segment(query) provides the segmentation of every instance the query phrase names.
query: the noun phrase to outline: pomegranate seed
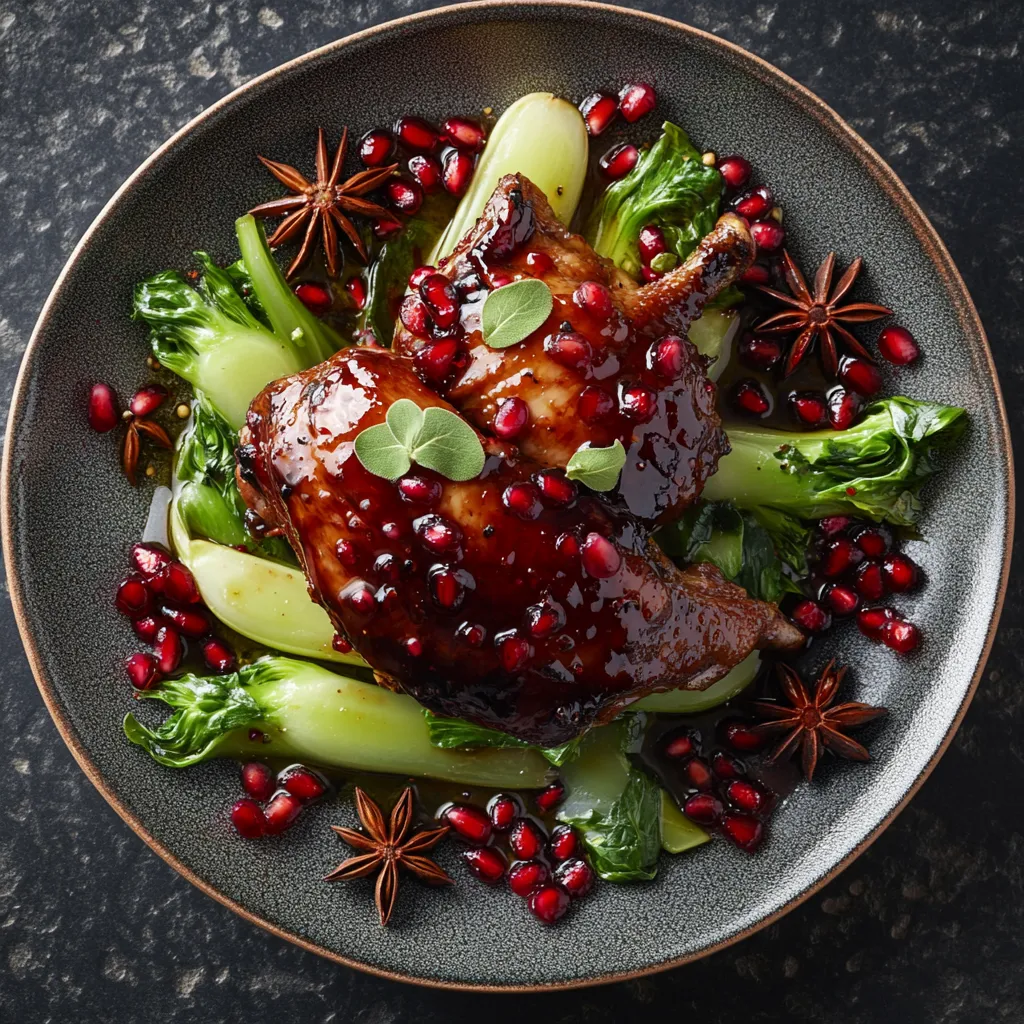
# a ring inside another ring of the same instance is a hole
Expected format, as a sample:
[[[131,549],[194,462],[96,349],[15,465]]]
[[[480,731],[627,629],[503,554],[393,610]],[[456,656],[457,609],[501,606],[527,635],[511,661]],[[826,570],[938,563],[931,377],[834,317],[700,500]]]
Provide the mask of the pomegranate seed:
[[[180,609],[167,606],[163,606],[160,613],[186,636],[192,638],[199,638],[207,634],[211,628],[208,618],[204,612],[194,609]]]
[[[442,383],[451,373],[452,367],[459,350],[458,342],[454,339],[449,338],[440,340],[425,346],[418,351],[414,360],[416,367],[427,381],[436,384]]]
[[[679,760],[693,756],[697,751],[698,740],[690,730],[670,736],[663,748],[664,756]]]
[[[596,877],[592,868],[582,858],[573,858],[560,865],[555,872],[556,879],[573,898],[579,898],[587,895],[593,887]]]
[[[397,219],[381,217],[376,219],[372,223],[372,230],[375,237],[380,240],[385,241],[399,233],[404,226]]]
[[[136,635],[144,642],[151,643],[155,638],[162,625],[162,621],[159,618],[151,616],[145,616],[132,621],[132,627]]]
[[[230,819],[233,826],[240,836],[247,839],[254,839],[263,836],[268,829],[268,822],[263,810],[255,800],[248,798],[244,798],[237,801],[232,807],[230,813]]]
[[[618,571],[621,565],[621,554],[612,542],[598,533],[592,532],[586,536],[581,552],[581,561],[584,569],[590,576],[599,579],[605,579],[614,576]]]
[[[566,558],[575,558],[579,553],[580,549],[580,545],[577,537],[570,533],[562,533],[556,539],[555,546],[556,552]]]
[[[888,530],[880,526],[873,526],[860,531],[856,536],[857,547],[869,557],[879,559],[887,553],[891,544],[891,536]]]
[[[468,842],[481,846],[487,843],[491,837],[492,831],[492,825],[489,817],[483,810],[473,805],[459,804],[452,804],[443,810],[440,816],[453,830],[457,835]]]
[[[821,559],[821,571],[826,579],[836,579],[860,561],[861,553],[846,536],[840,536],[831,540],[826,547]]]
[[[877,641],[881,639],[881,633],[886,624],[894,618],[894,614],[891,609],[883,607],[879,608],[862,609],[858,614],[857,621],[858,627],[862,634],[869,638]]]
[[[685,776],[691,785],[700,790],[706,790],[710,788],[712,783],[712,776],[709,767],[706,762],[699,758],[695,757],[688,762],[685,767]]]
[[[615,97],[601,93],[594,93],[582,102],[579,109],[583,115],[589,135],[598,136],[606,130],[618,112],[618,102]]]
[[[145,387],[136,392],[130,400],[129,407],[132,414],[139,417],[147,417],[157,410],[167,397],[167,389],[157,383]]]
[[[158,661],[154,654],[139,652],[128,657],[125,662],[125,668],[132,686],[140,690],[146,690],[151,688],[159,682],[160,678]]]
[[[578,286],[572,296],[574,304],[596,319],[605,320],[610,319],[614,311],[614,307],[609,289],[598,281],[585,281]]]
[[[439,146],[439,134],[433,126],[424,120],[413,116],[404,116],[396,123],[394,132],[400,143],[410,150],[418,152],[431,152]]]
[[[630,419],[637,423],[648,423],[655,415],[658,408],[657,396],[654,391],[640,384],[632,384],[624,388],[621,394],[620,403],[621,412]]]
[[[283,771],[280,778],[281,785],[293,796],[305,804],[318,799],[323,796],[327,788],[326,783],[309,769],[302,767],[295,767]]]
[[[882,389],[883,383],[880,371],[876,366],[864,359],[844,356],[840,362],[839,373],[839,379],[847,387],[865,397],[870,397],[876,394]]]
[[[750,225],[750,232],[759,250],[765,252],[774,252],[782,246],[785,236],[785,232],[782,226],[774,220],[757,220]]]
[[[917,580],[917,568],[911,560],[900,554],[891,554],[883,561],[883,570],[889,589],[895,592],[904,592],[912,588]]]
[[[528,607],[526,614],[529,632],[535,639],[543,639],[561,629],[565,622],[564,614],[560,606],[545,602]]]
[[[758,820],[747,815],[737,814],[728,814],[722,819],[721,826],[723,833],[740,848],[748,852],[753,852],[760,843],[763,835],[763,827]]]
[[[530,860],[538,856],[543,848],[544,840],[537,827],[528,819],[520,818],[513,824],[509,834],[509,845],[518,860]]]
[[[548,253],[539,251],[532,251],[527,254],[526,261],[527,265],[533,270],[534,276],[539,277],[552,272],[555,268],[555,262]]]
[[[364,166],[371,167],[377,167],[389,162],[393,158],[396,147],[394,136],[389,132],[383,129],[376,129],[363,136],[358,147],[359,157]]]
[[[233,651],[218,639],[210,639],[203,645],[203,655],[206,665],[213,671],[217,673],[225,673],[233,671],[237,668],[237,660]]]
[[[367,295],[367,291],[365,282],[361,276],[357,275],[348,279],[345,284],[345,288],[353,303],[354,307],[358,310],[362,310],[365,306]]]
[[[478,847],[463,851],[462,856],[471,872],[479,879],[491,885],[497,884],[505,875],[507,864],[504,854],[495,847]]]
[[[438,501],[442,493],[442,485],[436,480],[416,475],[402,477],[398,482],[398,487],[402,496],[406,501],[414,504],[431,505]]]
[[[656,94],[654,89],[650,84],[644,83],[627,84],[619,93],[619,109],[626,122],[633,123],[653,110],[656,104]]]
[[[616,411],[616,404],[614,398],[607,392],[601,388],[594,386],[588,386],[581,392],[577,407],[577,411],[583,421],[589,424],[594,424],[606,419]]]
[[[432,594],[437,604],[446,609],[454,609],[461,605],[464,595],[464,588],[459,576],[455,571],[443,566],[432,568],[429,574],[428,578]]]
[[[920,348],[911,334],[904,328],[897,326],[891,326],[884,329],[880,334],[878,340],[879,351],[886,360],[897,365],[906,365],[915,361],[920,355]]]
[[[781,345],[776,339],[747,334],[743,337],[739,346],[739,353],[741,360],[750,365],[763,370],[771,370],[780,360],[783,354]]]
[[[485,140],[485,132],[478,122],[463,117],[450,117],[443,126],[443,134],[445,142],[459,149],[469,153],[478,153],[483,148]]]
[[[682,810],[686,816],[700,824],[709,825],[714,824],[720,817],[723,811],[722,803],[710,793],[699,793],[691,796],[685,801]]]
[[[146,615],[152,606],[152,596],[144,581],[137,577],[130,577],[121,582],[115,595],[115,605],[121,613],[131,618],[138,618]]]
[[[353,649],[352,643],[346,638],[338,634],[336,634],[332,639],[332,648],[343,654],[350,653]]]
[[[423,654],[423,645],[421,640],[417,637],[407,637],[404,642],[404,646],[407,653],[412,657],[418,658]]]
[[[305,282],[295,287],[295,295],[311,313],[317,316],[322,316],[330,310],[333,304],[333,297],[329,289],[321,285],[309,282]]]
[[[754,752],[759,750],[766,744],[763,736],[746,723],[738,720],[733,720],[724,724],[722,733],[726,741],[733,749],[744,752]]]
[[[754,263],[740,275],[740,283],[750,285],[768,285],[771,279],[771,275],[768,267],[760,263]]]
[[[420,287],[427,278],[437,273],[436,268],[431,265],[424,265],[416,268],[408,278],[408,286],[418,291]]]
[[[350,540],[342,539],[337,542],[335,550],[338,559],[342,564],[350,567],[355,565],[357,558],[357,554],[355,545]]]
[[[298,798],[287,792],[278,792],[266,806],[265,813],[267,823],[266,829],[269,834],[280,834],[287,830],[295,822],[302,810],[302,803]]]
[[[733,210],[739,215],[750,221],[759,220],[769,214],[774,205],[774,199],[770,190],[765,186],[760,186],[737,197],[733,203]]]
[[[529,898],[528,905],[531,913],[545,924],[554,924],[565,914],[569,907],[570,899],[566,890],[560,886],[554,885],[545,885],[534,892]]]
[[[568,825],[560,825],[552,830],[549,845],[552,859],[558,862],[565,861],[576,855],[579,847],[579,838],[575,829]]]
[[[808,426],[815,427],[821,426],[826,420],[827,414],[826,401],[824,395],[810,392],[794,393],[790,399],[790,405],[797,419]]]
[[[560,469],[546,469],[537,474],[535,479],[540,489],[542,499],[549,504],[561,507],[569,506],[576,499],[577,493],[575,485],[566,477],[564,471]]]
[[[892,619],[883,625],[880,636],[882,641],[885,645],[899,653],[906,654],[917,648],[920,642],[920,633],[917,627],[913,624],[900,619]]]
[[[504,670],[508,673],[513,674],[524,667],[530,655],[530,645],[526,639],[513,633],[496,639],[497,643],[498,656]]]
[[[466,191],[472,178],[475,167],[474,157],[453,148],[446,153],[443,163],[443,184],[446,191],[455,196],[462,196]]]
[[[752,171],[752,166],[744,157],[736,155],[729,155],[718,160],[717,168],[728,188],[735,190],[742,188],[750,178]]]
[[[737,809],[748,814],[758,814],[766,803],[765,795],[759,787],[747,780],[738,779],[728,782],[724,791],[726,799]]]
[[[857,568],[855,575],[855,586],[857,591],[865,600],[874,601],[881,599],[885,592],[884,582],[881,567],[875,562],[866,562]]]
[[[855,590],[845,585],[835,584],[828,589],[826,599],[833,614],[840,617],[852,614],[857,608],[859,604],[859,597]]]
[[[667,250],[667,245],[663,231],[655,225],[647,225],[641,229],[638,238],[638,249],[641,260],[645,265],[649,265],[651,260]]]
[[[612,180],[620,179],[632,171],[635,167],[639,159],[639,150],[633,144],[625,143],[614,147],[603,155],[599,160],[599,164],[606,177]]]
[[[846,430],[853,424],[861,409],[862,401],[856,393],[844,389],[839,386],[830,390],[828,397],[828,416],[830,425],[836,430]]]
[[[242,786],[245,792],[256,801],[267,801],[276,789],[274,774],[268,766],[260,762],[249,762],[242,767],[241,774]]]
[[[582,372],[586,371],[592,364],[592,351],[589,341],[582,335],[574,331],[565,331],[546,336],[544,343],[544,349],[547,355],[562,366]]]
[[[526,898],[548,881],[549,871],[546,865],[539,861],[529,860],[513,864],[508,873],[508,886],[518,896]]]
[[[516,797],[506,794],[499,794],[492,798],[488,805],[488,811],[494,831],[505,832],[510,828],[513,822],[522,812],[521,804]]]
[[[408,169],[413,178],[423,191],[428,194],[434,194],[442,188],[442,167],[436,157],[419,154],[412,157],[408,162]]]
[[[423,190],[417,182],[398,178],[391,178],[387,183],[385,190],[389,202],[394,208],[407,215],[413,215],[421,208],[424,196]]]
[[[739,382],[734,392],[734,402],[741,410],[751,416],[764,417],[771,411],[771,400],[759,382],[750,379]]]
[[[682,339],[674,335],[667,335],[651,347],[648,359],[649,365],[659,377],[667,381],[674,381],[678,379],[686,362]]]
[[[562,783],[556,781],[548,786],[537,794],[535,801],[537,808],[543,813],[548,812],[561,802],[565,794],[565,788]]]
[[[343,595],[349,607],[354,613],[364,616],[372,614],[376,608],[376,601],[373,589],[366,583],[358,581],[346,588]]]
[[[170,601],[179,604],[194,604],[200,602],[201,596],[194,578],[189,569],[179,561],[171,561],[161,574],[162,592]]]
[[[115,393],[108,385],[101,383],[95,383],[90,390],[88,406],[87,419],[90,428],[99,433],[106,433],[113,429],[120,421]]]
[[[744,767],[741,762],[719,751],[714,754],[712,758],[712,771],[717,778],[724,780],[741,777],[744,771]]]
[[[508,486],[503,495],[503,504],[512,512],[520,518],[528,521],[536,519],[540,515],[542,508],[539,490],[533,483],[521,482]]]
[[[817,633],[825,631],[831,624],[830,616],[814,601],[805,599],[795,606],[791,615],[792,620],[806,632]]]
[[[511,275],[499,270],[490,270],[489,275],[491,289],[498,289],[512,283],[514,279]]]
[[[842,516],[825,517],[819,521],[818,526],[819,531],[826,537],[831,537],[846,530],[852,521],[848,517]]]
[[[432,319],[441,330],[449,330],[459,318],[459,306],[457,296],[451,282],[443,274],[435,273],[426,277],[419,286],[420,294],[428,306]]]
[[[184,646],[181,636],[176,630],[168,626],[163,626],[157,633],[154,644],[155,652],[161,674],[168,675],[178,668],[184,655]]]

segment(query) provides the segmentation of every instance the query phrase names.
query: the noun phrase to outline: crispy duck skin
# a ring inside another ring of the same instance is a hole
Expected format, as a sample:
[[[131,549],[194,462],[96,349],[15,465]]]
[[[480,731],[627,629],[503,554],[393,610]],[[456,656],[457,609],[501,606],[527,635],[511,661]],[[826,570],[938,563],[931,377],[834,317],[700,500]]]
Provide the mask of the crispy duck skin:
[[[417,466],[396,483],[369,473],[354,454],[354,439],[363,429],[382,422],[391,403],[405,397],[423,407],[448,405],[416,377],[408,363],[381,349],[352,347],[305,373],[270,384],[252,403],[238,452],[238,480],[253,516],[268,530],[282,529],[302,562],[313,598],[326,608],[336,628],[370,664],[384,685],[403,690],[434,711],[469,719],[544,746],[560,743],[609,718],[646,693],[675,687],[706,688],[756,647],[797,647],[804,637],[773,605],[751,599],[707,564],[681,571],[662,555],[632,518],[578,493],[558,469],[547,490],[536,483],[539,466],[512,445],[485,441],[486,463],[479,477],[458,484]]]
[[[502,403],[514,395],[527,403],[530,424],[514,439],[526,455],[543,465],[564,467],[581,444],[605,447],[619,439],[628,453],[618,487],[611,499],[648,524],[667,522],[693,502],[729,447],[715,408],[715,389],[706,376],[704,360],[686,338],[686,330],[711,298],[736,280],[753,259],[755,246],[743,221],[726,213],[685,263],[656,281],[641,287],[558,222],[542,192],[520,174],[503,177],[479,221],[438,269],[452,281],[460,297],[459,355],[449,368],[432,357],[437,339],[418,336],[399,321],[392,347],[413,362],[419,374],[482,432],[495,433],[495,417]],[[484,344],[481,328],[482,304],[490,288],[529,276],[544,280],[553,294],[555,307],[543,325],[520,343],[497,351]],[[574,301],[574,292],[587,281],[606,287],[604,311]],[[670,334],[676,336],[679,350],[671,370],[652,357],[658,339]]]

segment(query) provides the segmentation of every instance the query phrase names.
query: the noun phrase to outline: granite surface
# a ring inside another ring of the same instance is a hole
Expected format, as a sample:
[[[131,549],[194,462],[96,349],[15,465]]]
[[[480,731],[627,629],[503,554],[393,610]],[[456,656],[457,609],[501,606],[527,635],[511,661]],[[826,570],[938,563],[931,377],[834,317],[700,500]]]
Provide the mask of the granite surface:
[[[8,603],[0,604],[0,713],[6,726],[3,756],[11,788],[0,805],[0,1020],[223,1021],[271,1017],[283,1021],[434,1022],[483,1016],[502,1021],[540,1013],[549,1021],[619,1021],[681,1014],[705,1021],[928,1022],[1024,1021],[1024,832],[1019,815],[1024,768],[1021,620],[1024,587],[1013,577],[998,639],[977,697],[947,755],[905,813],[845,874],[773,927],[707,960],[665,974],[601,989],[536,998],[451,994],[389,983],[331,964],[260,931],[200,894],[147,849],[107,806],[74,763],[44,709],[26,664]],[[163,139],[224,93],[281,61],[355,30],[435,4],[403,0],[376,2],[112,2],[0,0],[0,187],[7,213],[0,259],[0,401],[3,414],[25,342],[45,295],[78,238],[117,185]],[[1017,436],[1024,425],[1017,389],[1024,384],[1024,361],[1017,355],[1024,275],[1024,217],[1019,184],[1024,128],[1024,8],[1014,2],[776,3],[734,0],[726,5],[668,2],[633,4],[715,32],[767,58],[825,98],[893,165],[943,236],[967,281],[988,331]]]

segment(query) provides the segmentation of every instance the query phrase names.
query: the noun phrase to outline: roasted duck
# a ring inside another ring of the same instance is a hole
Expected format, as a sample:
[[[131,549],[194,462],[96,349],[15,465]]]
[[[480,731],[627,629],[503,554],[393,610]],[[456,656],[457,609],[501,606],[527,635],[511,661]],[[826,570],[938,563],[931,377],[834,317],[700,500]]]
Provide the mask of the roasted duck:
[[[578,491],[559,469],[546,469],[511,445],[488,439],[485,465],[478,477],[459,484],[415,466],[395,483],[369,472],[354,454],[354,438],[366,428],[383,422],[390,404],[405,397],[423,408],[449,405],[416,377],[409,362],[381,349],[353,347],[310,370],[269,385],[252,403],[238,453],[238,476],[256,531],[284,532],[303,564],[313,597],[327,609],[340,635],[365,657],[383,685],[403,690],[434,711],[469,719],[541,745],[556,745],[599,723],[648,692],[679,687],[704,689],[757,647],[799,647],[804,636],[771,605],[750,599],[707,564],[680,570],[663,556],[634,518]]]

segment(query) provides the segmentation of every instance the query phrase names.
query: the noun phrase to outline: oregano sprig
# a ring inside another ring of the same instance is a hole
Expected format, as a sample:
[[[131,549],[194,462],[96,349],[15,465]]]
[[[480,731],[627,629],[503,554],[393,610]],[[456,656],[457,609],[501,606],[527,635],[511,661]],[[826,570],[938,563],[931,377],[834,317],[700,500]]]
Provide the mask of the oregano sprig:
[[[395,480],[408,471],[413,463],[435,471],[453,481],[465,481],[478,476],[483,467],[485,457],[482,445],[475,431],[460,417],[452,411],[437,407],[422,409],[410,399],[400,399],[392,404],[387,411],[385,422],[365,429],[355,438],[354,447],[357,458],[368,471],[389,480]]]
[[[493,349],[504,349],[524,340],[544,323],[553,308],[553,299],[549,288],[542,280],[525,278],[488,292],[482,311],[482,330],[484,342]]]

